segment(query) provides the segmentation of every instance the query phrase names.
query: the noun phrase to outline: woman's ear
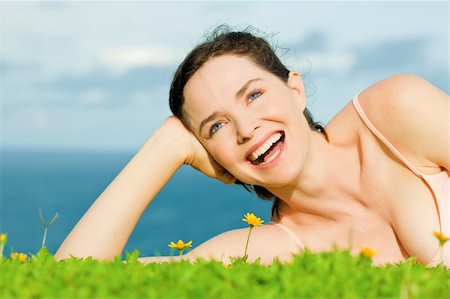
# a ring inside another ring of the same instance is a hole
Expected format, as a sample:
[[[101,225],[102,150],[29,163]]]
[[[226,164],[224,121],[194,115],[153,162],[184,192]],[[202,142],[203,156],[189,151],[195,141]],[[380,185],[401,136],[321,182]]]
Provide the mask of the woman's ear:
[[[288,80],[287,82],[288,86],[296,91],[300,94],[304,94],[304,88],[303,81],[300,75],[295,71],[290,71],[288,76]]]
[[[298,72],[294,71],[290,71],[289,74],[287,84],[295,94],[299,101],[302,106],[303,110],[306,106],[306,100],[305,96],[303,80],[302,79]]]

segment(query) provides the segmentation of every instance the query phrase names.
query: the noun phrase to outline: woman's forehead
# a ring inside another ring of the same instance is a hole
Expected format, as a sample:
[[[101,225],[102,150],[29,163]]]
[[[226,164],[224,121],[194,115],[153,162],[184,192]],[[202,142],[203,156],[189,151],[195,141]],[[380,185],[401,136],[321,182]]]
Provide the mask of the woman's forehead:
[[[267,72],[257,65],[249,57],[230,55],[224,55],[212,59],[205,63],[188,81],[184,89],[184,97],[185,101],[183,107],[190,120],[195,123],[197,118],[207,113],[212,109],[217,108],[231,100],[239,89],[250,80],[258,78],[264,78],[268,76]]]
[[[192,76],[187,83],[184,90],[185,96],[186,97],[207,91],[215,93],[219,88],[226,92],[233,92],[229,89],[237,88],[242,82],[247,80],[253,76],[260,76],[265,71],[253,62],[249,57],[230,55],[225,55],[210,59],[198,70]]]

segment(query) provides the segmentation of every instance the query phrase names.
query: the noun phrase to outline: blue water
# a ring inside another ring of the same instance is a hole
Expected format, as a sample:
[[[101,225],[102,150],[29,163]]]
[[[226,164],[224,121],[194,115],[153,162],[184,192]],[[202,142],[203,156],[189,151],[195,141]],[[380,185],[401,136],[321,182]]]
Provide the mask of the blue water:
[[[8,232],[8,242],[5,248],[5,254],[9,255],[12,246],[14,251],[26,252],[35,254],[42,245],[43,227],[40,221],[38,208],[41,208],[48,223],[56,212],[60,215],[48,231],[46,244],[51,253],[55,253],[61,243],[89,207],[132,157],[135,153],[80,152],[11,151],[2,149],[0,168],[0,232]],[[271,203],[263,201],[236,185],[229,186],[209,178],[187,166],[183,166],[148,206],[133,232],[124,250],[130,252],[137,247],[142,256],[171,254],[167,244],[178,239],[193,240],[194,247],[222,232],[245,226],[241,219],[244,213],[253,212],[267,221],[270,213]]]

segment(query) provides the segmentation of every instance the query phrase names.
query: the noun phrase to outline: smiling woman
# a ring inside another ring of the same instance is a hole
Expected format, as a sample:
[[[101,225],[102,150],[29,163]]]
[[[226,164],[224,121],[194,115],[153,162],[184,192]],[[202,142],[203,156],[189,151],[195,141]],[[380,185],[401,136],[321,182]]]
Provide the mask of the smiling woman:
[[[262,263],[271,263],[274,258],[283,261],[291,260],[292,254],[307,247],[316,252],[350,248],[355,254],[368,247],[378,253],[372,258],[376,264],[399,262],[411,256],[428,265],[444,264],[450,267],[450,243],[441,244],[433,235],[434,230],[444,235],[450,235],[449,163],[449,131],[435,128],[448,128],[449,96],[415,75],[396,75],[376,83],[355,96],[324,128],[313,121],[307,108],[303,79],[296,71],[285,68],[265,40],[248,32],[232,32],[221,28],[211,38],[191,51],[176,71],[170,91],[170,106],[174,115],[167,119],[117,177],[99,197],[74,228],[56,253],[56,258],[92,256],[99,259],[111,259],[121,252],[143,211],[181,165],[188,164],[208,176],[228,184],[237,183],[254,190],[260,197],[275,200],[271,222],[254,228],[248,251],[248,261],[260,258]],[[220,234],[179,258],[193,260],[199,257],[217,259],[229,264],[231,258],[240,255],[247,233],[245,228]],[[169,260],[165,257],[150,257],[140,259],[146,262]]]
[[[190,109],[183,109],[185,98],[184,92],[189,92],[184,90],[185,86],[194,74],[208,61],[212,58],[221,56],[225,54],[232,54],[245,59],[244,63],[254,63],[261,68],[274,75],[281,81],[286,82],[289,76],[289,71],[274,53],[274,49],[263,38],[257,37],[249,33],[235,32],[231,32],[228,34],[220,34],[228,31],[227,27],[220,25],[211,35],[208,40],[194,49],[185,59],[178,69],[172,82],[169,101],[171,109],[174,115],[182,121],[184,125],[192,131],[196,131],[197,136],[203,136],[207,139],[212,138],[214,134],[226,123],[218,121],[208,125],[209,130],[203,131],[206,124],[212,122],[220,116],[220,111],[215,111],[201,121],[198,131],[194,130],[189,122],[189,118],[185,114]],[[256,87],[264,83],[264,79],[256,76],[255,78],[251,78],[236,91],[235,98],[248,103],[258,99],[263,94],[263,90]],[[241,184],[248,190],[252,190],[261,198],[273,201],[272,215],[278,214],[279,199],[262,186],[247,184],[237,180],[236,183]],[[302,112],[310,127],[317,132],[322,132],[327,139],[327,134],[321,124],[313,121],[313,117],[306,107]],[[267,149],[263,153],[261,148],[259,154],[253,161],[263,162],[263,159],[267,156],[266,163],[270,159],[272,161],[275,155],[267,155]],[[226,62],[216,69],[220,70],[229,66]],[[284,139],[284,133],[280,132],[281,135],[279,139],[281,144]],[[221,73],[215,74],[214,81],[221,77]],[[258,146],[256,145],[255,149],[247,156],[256,155],[255,151]],[[199,110],[204,111],[201,106]],[[273,152],[278,156],[277,151]],[[261,165],[262,163],[252,163]]]

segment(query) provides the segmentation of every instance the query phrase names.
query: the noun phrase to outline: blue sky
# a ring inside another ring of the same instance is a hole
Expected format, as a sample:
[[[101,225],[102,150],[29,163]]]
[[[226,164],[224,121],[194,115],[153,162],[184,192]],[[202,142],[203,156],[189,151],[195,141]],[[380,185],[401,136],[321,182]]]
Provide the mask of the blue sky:
[[[201,40],[204,33],[218,24],[227,23],[239,29],[251,25],[268,34],[270,40],[279,47],[278,54],[288,66],[304,74],[309,96],[309,107],[316,119],[325,124],[353,95],[379,80],[397,73],[412,73],[422,76],[448,93],[449,42],[448,38],[449,16],[447,2],[334,2],[46,2],[0,2],[0,62],[1,146],[11,148],[90,150],[137,150],[170,113],[167,98],[171,78],[177,66],[189,50]]]

